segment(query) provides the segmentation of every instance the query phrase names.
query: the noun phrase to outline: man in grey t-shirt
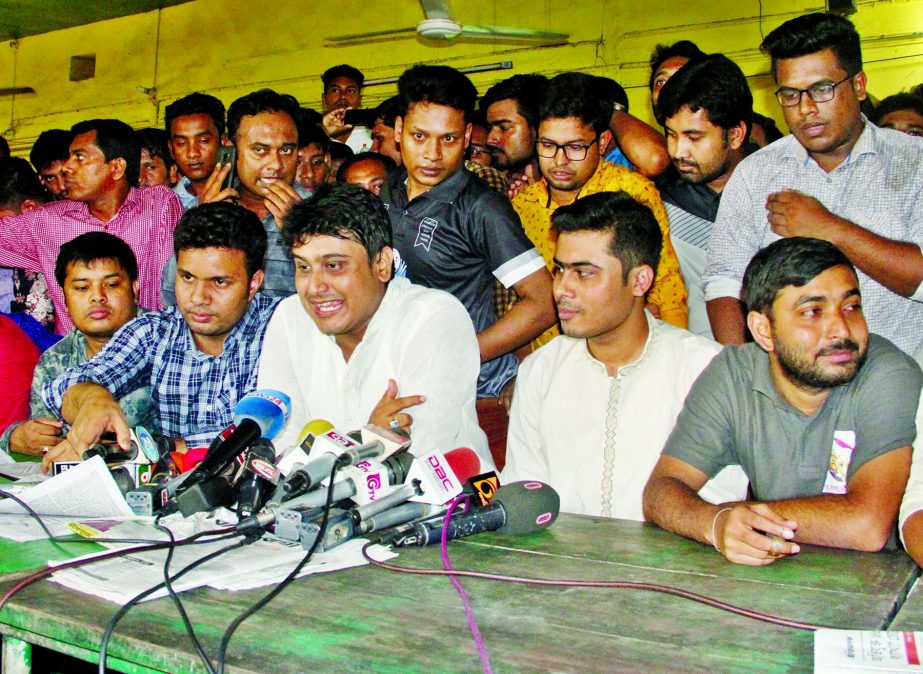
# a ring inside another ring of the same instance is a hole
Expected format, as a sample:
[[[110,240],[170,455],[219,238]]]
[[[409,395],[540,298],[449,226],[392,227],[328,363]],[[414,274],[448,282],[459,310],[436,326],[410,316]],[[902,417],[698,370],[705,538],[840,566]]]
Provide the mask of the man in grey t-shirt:
[[[868,334],[855,270],[847,257],[830,243],[796,236],[774,242],[755,255],[743,278],[743,298],[748,308],[747,323],[756,343],[726,348],[705,370],[693,386],[643,494],[644,516],[666,529],[715,546],[730,562],[762,566],[799,550],[798,542],[871,551],[893,546],[896,515],[908,475],[915,428],[914,418],[923,375],[912,359],[882,337]],[[715,506],[702,501],[695,492],[725,465],[740,464],[750,479],[754,500]]]

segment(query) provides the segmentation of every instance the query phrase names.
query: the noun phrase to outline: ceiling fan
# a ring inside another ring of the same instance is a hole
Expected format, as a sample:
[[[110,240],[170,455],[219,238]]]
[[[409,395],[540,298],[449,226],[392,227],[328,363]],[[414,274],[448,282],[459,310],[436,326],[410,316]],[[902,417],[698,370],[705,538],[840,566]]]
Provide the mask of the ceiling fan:
[[[426,17],[414,27],[329,37],[325,38],[328,43],[337,44],[376,41],[415,35],[432,40],[479,40],[499,42],[522,42],[540,45],[558,45],[567,43],[569,35],[518,28],[490,26],[462,25],[454,18],[448,0],[420,0]]]

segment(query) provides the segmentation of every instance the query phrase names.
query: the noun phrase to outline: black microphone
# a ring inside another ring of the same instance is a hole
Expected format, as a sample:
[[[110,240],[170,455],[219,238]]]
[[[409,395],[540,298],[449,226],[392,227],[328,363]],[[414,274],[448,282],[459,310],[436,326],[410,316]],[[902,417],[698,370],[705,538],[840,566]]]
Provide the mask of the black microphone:
[[[261,438],[253,442],[248,453],[246,470],[239,483],[238,490],[238,514],[240,518],[248,517],[262,508],[269,496],[273,487],[272,482],[260,473],[274,471],[275,449],[271,441]]]
[[[447,539],[455,539],[487,531],[496,531],[500,533],[514,535],[529,533],[545,528],[555,521],[560,507],[559,494],[551,487],[538,481],[522,481],[505,485],[499,488],[490,504],[452,517],[449,523]],[[398,547],[431,545],[440,542],[443,529],[443,519],[433,522],[417,523],[397,537],[392,543]]]

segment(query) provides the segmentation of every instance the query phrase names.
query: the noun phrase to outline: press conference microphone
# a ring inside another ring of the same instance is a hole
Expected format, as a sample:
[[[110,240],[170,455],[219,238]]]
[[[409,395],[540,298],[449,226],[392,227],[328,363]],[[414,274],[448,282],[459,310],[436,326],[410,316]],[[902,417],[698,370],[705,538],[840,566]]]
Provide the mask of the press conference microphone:
[[[247,517],[260,510],[269,496],[273,486],[263,473],[269,470],[274,471],[275,450],[271,441],[261,438],[255,441],[251,446],[247,456],[248,467],[238,486],[238,513],[241,518]]]
[[[455,539],[487,531],[496,531],[500,533],[514,535],[529,533],[545,528],[555,521],[559,511],[560,503],[559,494],[551,487],[538,481],[523,481],[505,485],[499,488],[490,504],[452,517],[448,525],[447,539]],[[410,530],[399,535],[392,543],[398,547],[431,545],[441,541],[443,529],[443,520],[433,522],[417,523]]]
[[[300,446],[309,454],[317,437],[335,428],[332,423],[323,419],[312,419],[303,427],[296,439],[296,445]]]
[[[330,430],[315,439],[311,455],[306,463],[291,472],[282,487],[286,500],[296,497],[316,487],[321,481],[329,476],[335,465],[341,467],[354,464],[364,459],[375,459],[381,457],[386,451],[384,444],[378,441],[363,444],[359,444],[335,430]]]
[[[461,492],[463,483],[480,473],[481,465],[479,455],[469,448],[456,448],[442,455],[438,452],[431,452],[417,457],[408,472],[408,478],[405,484],[379,499],[367,504],[361,505],[351,511],[353,520],[356,524],[370,517],[410,500],[436,505],[446,504]],[[439,456],[444,459],[451,471],[451,475],[443,470]]]

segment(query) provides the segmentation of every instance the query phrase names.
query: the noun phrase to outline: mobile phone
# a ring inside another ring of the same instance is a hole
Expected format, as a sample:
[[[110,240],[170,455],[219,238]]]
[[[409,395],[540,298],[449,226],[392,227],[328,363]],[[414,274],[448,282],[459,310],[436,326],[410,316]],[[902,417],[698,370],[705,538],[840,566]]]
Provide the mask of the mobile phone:
[[[237,189],[239,185],[236,170],[237,153],[235,145],[220,145],[217,151],[217,161],[223,165],[230,164],[231,168],[221,185],[221,190],[229,188]]]
[[[348,125],[366,127],[370,128],[374,126],[377,116],[376,109],[350,109],[346,111],[344,118],[344,123]]]

